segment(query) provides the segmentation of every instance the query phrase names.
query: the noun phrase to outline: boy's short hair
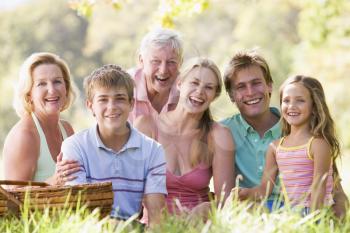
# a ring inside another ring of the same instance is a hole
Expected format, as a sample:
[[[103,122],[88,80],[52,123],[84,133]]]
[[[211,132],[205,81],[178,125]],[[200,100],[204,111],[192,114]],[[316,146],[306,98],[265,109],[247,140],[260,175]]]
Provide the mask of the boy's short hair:
[[[93,71],[89,76],[84,79],[84,87],[86,98],[91,102],[93,98],[93,90],[98,87],[107,88],[119,88],[123,87],[126,89],[129,99],[129,101],[133,99],[134,91],[134,82],[130,75],[119,66],[114,64],[109,64],[101,67]]]

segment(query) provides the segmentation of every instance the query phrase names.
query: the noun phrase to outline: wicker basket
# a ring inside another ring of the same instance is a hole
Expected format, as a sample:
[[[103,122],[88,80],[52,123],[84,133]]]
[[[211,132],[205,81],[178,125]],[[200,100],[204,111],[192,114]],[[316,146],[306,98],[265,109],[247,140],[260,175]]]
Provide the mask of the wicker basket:
[[[5,189],[0,186],[0,216],[3,216],[10,212],[15,213],[13,214],[18,215],[20,206],[21,205],[20,201],[18,201],[16,197],[6,191]]]
[[[23,205],[26,195],[29,199],[28,200],[30,210],[42,210],[49,207],[58,209],[67,208],[74,208],[81,206],[86,206],[90,211],[99,207],[101,216],[105,216],[110,214],[113,203],[113,199],[112,182],[102,182],[104,183],[85,184],[70,186],[55,186],[37,187],[29,186],[7,190],[8,194],[14,197],[19,201],[20,205]],[[9,210],[4,208],[5,211]],[[0,206],[0,212],[2,207]],[[1,198],[0,203],[1,205]]]

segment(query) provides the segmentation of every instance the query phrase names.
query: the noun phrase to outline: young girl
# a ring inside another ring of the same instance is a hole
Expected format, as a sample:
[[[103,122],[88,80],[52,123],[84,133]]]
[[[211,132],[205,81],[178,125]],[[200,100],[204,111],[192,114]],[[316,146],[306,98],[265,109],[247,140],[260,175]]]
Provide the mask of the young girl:
[[[339,144],[335,134],[334,122],[330,115],[329,110],[326,104],[324,92],[320,82],[314,78],[299,75],[286,80],[280,89],[280,100],[282,115],[282,138],[271,143],[267,152],[266,163],[261,185],[250,189],[243,189],[239,191],[239,197],[243,200],[249,198],[262,198],[271,193],[277,172],[279,173],[282,185],[286,192],[285,203],[289,204],[293,207],[299,207],[304,208],[304,214],[324,206],[329,206],[333,204],[332,192],[333,186],[333,171],[332,166],[340,151]]]

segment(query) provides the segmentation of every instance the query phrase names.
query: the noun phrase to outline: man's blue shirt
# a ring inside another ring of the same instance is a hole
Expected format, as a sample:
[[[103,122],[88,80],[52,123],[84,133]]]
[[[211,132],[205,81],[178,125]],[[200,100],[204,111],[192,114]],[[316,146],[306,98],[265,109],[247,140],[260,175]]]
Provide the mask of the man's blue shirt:
[[[234,139],[236,149],[235,152],[235,164],[236,174],[241,174],[243,178],[239,185],[242,187],[249,188],[260,185],[265,165],[265,155],[269,145],[273,141],[281,137],[281,131],[280,122],[276,123],[273,127],[266,131],[262,138],[260,136],[244,119],[241,114],[236,114],[220,122],[230,129]],[[270,200],[278,198],[279,192],[279,188],[277,184],[269,198]],[[277,108],[270,108],[270,111],[280,118],[280,114]]]

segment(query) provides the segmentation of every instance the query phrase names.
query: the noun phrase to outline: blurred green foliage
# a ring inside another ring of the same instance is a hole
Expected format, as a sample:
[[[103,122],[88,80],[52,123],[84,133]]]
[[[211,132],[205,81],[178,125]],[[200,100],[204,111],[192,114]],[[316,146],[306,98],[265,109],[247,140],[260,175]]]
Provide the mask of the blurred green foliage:
[[[33,52],[46,51],[57,53],[69,63],[75,82],[82,93],[82,79],[101,64],[116,63],[126,68],[137,66],[137,52],[142,36],[153,27],[161,25],[175,28],[182,34],[185,42],[185,58],[196,56],[207,56],[213,59],[223,70],[232,55],[239,50],[255,48],[266,58],[270,65],[274,79],[275,92],[273,96],[273,104],[277,106],[278,88],[285,78],[292,74],[304,74],[319,78],[325,87],[328,102],[337,124],[343,144],[350,148],[350,134],[348,128],[350,121],[350,100],[346,97],[347,89],[350,85],[350,80],[347,76],[350,72],[350,1],[346,0],[183,0],[176,1],[166,0],[80,0],[74,1],[54,0],[30,0],[12,10],[2,10],[0,16],[0,90],[0,146],[2,147],[5,136],[18,119],[11,105],[13,97],[13,86],[16,82],[19,68],[24,59]],[[94,121],[86,111],[83,102],[83,94],[73,107],[63,115],[68,119],[78,131]],[[211,108],[217,120],[237,111],[224,92]]]

